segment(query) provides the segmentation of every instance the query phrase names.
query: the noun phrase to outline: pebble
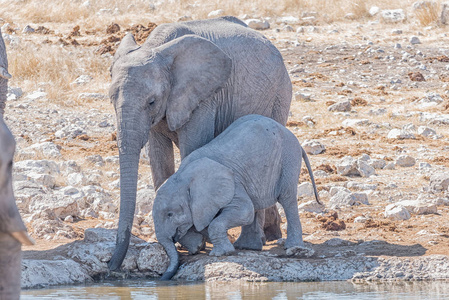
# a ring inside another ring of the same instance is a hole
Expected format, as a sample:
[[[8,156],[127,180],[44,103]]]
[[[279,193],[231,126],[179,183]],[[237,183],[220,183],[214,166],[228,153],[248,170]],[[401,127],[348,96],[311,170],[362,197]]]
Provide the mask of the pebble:
[[[306,153],[310,154],[315,155],[319,154],[325,151],[326,148],[320,141],[316,140],[305,140],[302,144],[302,146]]]

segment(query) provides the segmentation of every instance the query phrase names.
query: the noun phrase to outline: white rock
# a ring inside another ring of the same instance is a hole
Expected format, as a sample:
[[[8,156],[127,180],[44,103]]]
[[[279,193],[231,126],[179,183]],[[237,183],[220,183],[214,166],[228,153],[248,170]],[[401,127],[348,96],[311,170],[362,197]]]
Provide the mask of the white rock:
[[[334,186],[330,188],[329,193],[330,196],[334,196],[336,194],[341,191],[349,194],[350,193],[352,192],[348,189],[344,187],[338,186]]]
[[[304,182],[300,184],[299,184],[297,188],[297,197],[313,197],[314,195],[313,185],[309,182]]]
[[[285,25],[282,29],[283,31],[288,32],[293,32],[295,31],[293,27],[289,25]]]
[[[54,196],[47,197],[44,199],[38,198],[33,201],[30,206],[30,211],[37,212],[48,210],[52,211],[56,217],[64,219],[68,216],[78,216],[80,212],[77,199],[70,197],[58,196],[54,195]]]
[[[404,200],[402,201],[396,203],[396,204],[404,207],[411,213],[419,215],[426,214],[436,214],[437,212],[437,205],[433,203],[430,203],[418,200]]]
[[[137,193],[136,202],[136,215],[147,215],[151,213],[155,196],[156,196],[154,189],[148,188],[144,189],[140,189]]]
[[[359,216],[354,219],[354,223],[365,223],[367,220],[367,218],[363,216]]]
[[[351,102],[349,101],[342,101],[329,106],[328,109],[328,111],[335,112],[343,112],[350,111],[351,109]]]
[[[369,14],[370,16],[374,16],[380,12],[380,8],[376,6],[372,6],[369,10]]]
[[[357,169],[361,176],[364,177],[370,177],[370,176],[375,174],[375,169],[366,162],[362,160],[358,159],[360,160],[357,160]]]
[[[346,206],[350,206],[362,204],[369,204],[368,199],[368,197],[366,193],[348,193],[345,191],[338,191],[334,196],[333,195],[329,201],[329,206],[331,209],[335,209],[340,208]]]
[[[80,86],[81,85],[85,85],[93,80],[93,79],[94,78],[89,75],[80,75],[75,81],[70,84],[72,85],[76,85]]]
[[[298,18],[291,16],[287,16],[285,17],[281,17],[276,19],[276,22],[279,23],[283,23],[287,24],[294,25],[299,23],[299,18]]]
[[[208,15],[208,17],[213,18],[221,16],[224,14],[224,10],[223,9],[219,9],[217,10],[211,11]]]
[[[315,155],[322,153],[326,149],[324,145],[320,142],[317,140],[305,140],[302,144],[302,146],[306,153],[310,154]]]
[[[371,124],[370,120],[366,119],[347,119],[342,122],[342,125],[348,127],[361,126],[365,126]]]
[[[27,95],[25,98],[28,100],[35,101],[41,99],[43,99],[47,97],[47,93],[42,91],[36,91],[32,93]]]
[[[140,271],[152,271],[161,274],[166,270],[169,264],[169,259],[163,247],[158,243],[152,243],[142,249],[137,259],[137,266]]]
[[[387,136],[388,139],[415,139],[415,138],[414,134],[408,131],[401,129],[391,129]]]
[[[86,134],[86,131],[80,127],[74,124],[70,124],[59,130],[55,132],[55,137],[60,139],[63,138],[67,137],[70,138],[75,138],[80,135]]]
[[[40,174],[56,175],[60,172],[58,164],[56,162],[48,160],[22,160],[24,161],[19,161],[14,164],[14,172],[24,173],[29,172]]]
[[[294,94],[295,101],[311,101],[311,97],[312,95],[310,93],[296,92]]]
[[[8,87],[7,96],[7,101],[14,101],[19,99],[23,94],[23,92],[21,88],[19,87]]]
[[[263,30],[271,28],[269,22],[265,20],[255,19],[247,19],[249,20],[245,20],[245,22],[248,26],[249,27],[256,30]]]
[[[386,161],[382,159],[371,159],[372,160],[368,161],[368,164],[374,168],[375,169],[383,169],[386,165]]]
[[[396,160],[395,164],[401,167],[410,167],[414,166],[416,162],[415,158],[412,157],[408,155],[401,155],[397,157]]]
[[[87,179],[84,175],[83,173],[72,173],[67,176],[67,182],[69,185],[76,186],[82,186],[87,184]]]
[[[419,170],[430,169],[431,167],[431,165],[429,163],[425,162],[420,162],[418,168]]]
[[[392,9],[390,10],[382,10],[381,12],[381,16],[383,20],[387,23],[395,23],[402,22],[406,20],[406,15],[403,9]]]
[[[440,173],[431,176],[429,186],[430,184],[430,189],[437,192],[446,191],[448,190],[449,182],[449,174],[447,173]]]
[[[316,202],[316,200],[312,200],[305,203],[303,203],[298,206],[298,210],[300,211],[316,213],[322,213],[324,210],[324,206]]]
[[[436,136],[436,131],[433,129],[426,126],[422,126],[418,127],[417,133],[422,136],[428,137],[435,136]]]
[[[31,145],[31,146],[24,149],[24,151],[28,151],[32,150],[40,152],[40,154],[47,158],[58,158],[62,156],[59,149],[57,145],[51,142],[43,142],[45,143],[40,143]]]
[[[382,169],[389,170],[394,170],[396,165],[395,162],[391,162],[387,163],[385,167]]]
[[[411,216],[409,212],[404,206],[395,204],[389,204],[385,209],[384,216],[392,220],[402,221],[403,220],[407,220],[411,218]]]
[[[357,169],[357,160],[356,160],[351,156],[346,156],[342,158],[342,160],[336,165],[337,169],[337,173],[344,176],[353,175],[360,175],[359,171]]]

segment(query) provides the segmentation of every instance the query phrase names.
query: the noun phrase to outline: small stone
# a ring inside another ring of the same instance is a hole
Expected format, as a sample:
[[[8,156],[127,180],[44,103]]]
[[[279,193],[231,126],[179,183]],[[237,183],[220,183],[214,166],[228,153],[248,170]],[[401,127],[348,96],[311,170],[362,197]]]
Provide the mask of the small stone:
[[[381,12],[381,16],[384,22],[389,23],[395,23],[402,22],[406,20],[406,15],[403,9],[393,9],[391,10],[382,10]]]
[[[449,174],[445,173],[440,173],[431,176],[429,185],[431,190],[437,192],[446,191],[448,190],[449,182]]]
[[[383,169],[386,165],[386,161],[382,159],[373,159],[368,162],[369,166],[370,165],[375,169]]]
[[[393,129],[388,133],[387,138],[390,139],[415,139],[415,138],[414,134],[408,131],[400,129]]]
[[[395,204],[391,204],[386,207],[386,208],[384,213],[385,217],[390,219],[393,220],[401,221],[403,220],[407,220],[411,218],[411,216],[409,212],[404,206]]]
[[[419,170],[430,169],[431,167],[431,165],[429,163],[425,162],[420,162],[418,168]]]
[[[347,119],[342,122],[343,127],[344,126],[347,127],[362,126],[366,126],[372,123],[371,122],[369,119]]]
[[[32,93],[27,95],[25,98],[28,100],[35,101],[35,100],[44,99],[47,97],[47,93],[42,91],[36,91]]]
[[[359,176],[360,174],[358,170],[357,169],[357,160],[356,160],[351,156],[345,156],[337,165],[337,173],[344,176],[355,175]]]
[[[73,216],[70,215],[64,218],[64,222],[73,223],[74,221],[74,220]]]
[[[288,32],[293,32],[295,31],[293,27],[289,25],[285,25],[282,29],[283,31]]]
[[[80,86],[81,85],[85,85],[92,81],[93,79],[94,78],[89,75],[80,75],[75,81],[70,84],[72,85],[76,85]]]
[[[223,9],[219,9],[217,10],[211,11],[208,15],[209,18],[213,18],[221,16],[224,14],[224,10]]]
[[[256,30],[263,30],[271,28],[269,22],[265,20],[255,19],[247,19],[249,20],[245,20],[245,22],[248,26],[249,27]]]
[[[294,95],[295,100],[298,101],[311,101],[311,94],[309,93],[296,92]]]
[[[362,160],[359,159],[357,162],[357,169],[362,177],[370,177],[370,176],[375,174],[375,169],[366,162]]]
[[[26,25],[22,31],[22,33],[27,34],[34,33],[35,31],[36,30],[29,25]]]
[[[302,146],[306,153],[310,154],[315,155],[319,154],[325,151],[326,148],[325,147],[322,143],[317,140],[305,140],[302,144]]]
[[[412,157],[408,155],[401,155],[397,157],[395,164],[401,167],[410,167],[414,166],[416,162],[415,158]]]
[[[350,111],[351,109],[351,103],[348,99],[348,101],[344,101],[342,102],[336,103],[328,107],[328,111],[335,112],[343,112]]]
[[[417,200],[404,200],[397,203],[396,204],[404,207],[411,213],[419,215],[426,214],[436,214],[437,212],[437,205],[433,203],[428,203],[423,201]]]
[[[410,38],[410,43],[413,45],[417,44],[421,44],[421,42],[417,36],[414,36]]]
[[[324,206],[316,202],[316,200],[312,200],[305,203],[298,205],[298,210],[300,211],[316,213],[322,213],[324,210]]]
[[[400,29],[394,29],[393,31],[392,29],[392,34],[397,35],[399,35],[403,33],[404,32]]]
[[[429,137],[436,136],[436,131],[433,129],[426,126],[421,126],[419,127],[418,128],[417,133],[422,136]]]
[[[354,219],[354,223],[365,223],[367,220],[367,218],[363,216],[359,216]]]
[[[380,12],[380,8],[376,6],[372,6],[369,10],[369,14],[371,17],[374,16]]]

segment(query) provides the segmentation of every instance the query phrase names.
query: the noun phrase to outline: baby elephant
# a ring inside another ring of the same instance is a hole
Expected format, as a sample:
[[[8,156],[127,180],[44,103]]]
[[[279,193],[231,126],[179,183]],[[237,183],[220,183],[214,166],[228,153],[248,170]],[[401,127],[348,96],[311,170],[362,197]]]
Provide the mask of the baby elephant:
[[[178,171],[169,178],[159,189],[153,205],[153,217],[157,239],[164,247],[170,259],[170,264],[161,279],[170,279],[176,272],[178,265],[178,255],[174,243],[183,238],[188,231],[191,241],[195,240],[195,235],[190,235],[193,231],[207,233],[214,249],[209,254],[218,256],[228,254],[236,250],[227,237],[227,229],[239,226],[251,226],[259,228],[254,217],[256,210],[262,210],[274,205],[277,201],[283,206],[288,223],[285,247],[303,246],[302,231],[297,206],[297,190],[302,158],[304,159],[312,181],[317,202],[319,202],[318,195],[309,161],[297,138],[286,128],[272,119],[257,115],[248,115],[237,120],[211,142],[193,152],[183,160]],[[246,244],[247,241],[236,240],[235,247],[240,248],[239,243]]]

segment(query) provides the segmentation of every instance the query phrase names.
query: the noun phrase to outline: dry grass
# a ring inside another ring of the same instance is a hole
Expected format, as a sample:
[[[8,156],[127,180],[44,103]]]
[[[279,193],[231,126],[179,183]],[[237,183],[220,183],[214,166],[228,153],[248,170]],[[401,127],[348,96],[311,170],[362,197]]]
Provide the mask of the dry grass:
[[[73,51],[74,47],[65,48],[58,45],[49,45],[45,44],[37,46],[33,43],[28,42],[24,42],[8,52],[9,70],[14,76],[12,84],[20,82],[22,87],[27,90],[33,90],[39,88],[44,88],[48,95],[49,100],[61,102],[61,99],[74,100],[78,96],[73,94],[74,89],[83,91],[77,87],[70,85],[81,74],[88,74],[102,82],[108,82],[108,67],[110,63],[107,59],[103,58],[88,51],[79,49],[76,54]]]
[[[421,25],[424,26],[434,25],[438,24],[439,18],[440,8],[440,4],[436,2],[427,2],[425,5],[424,3],[422,8],[416,10],[415,13],[416,17]]]

